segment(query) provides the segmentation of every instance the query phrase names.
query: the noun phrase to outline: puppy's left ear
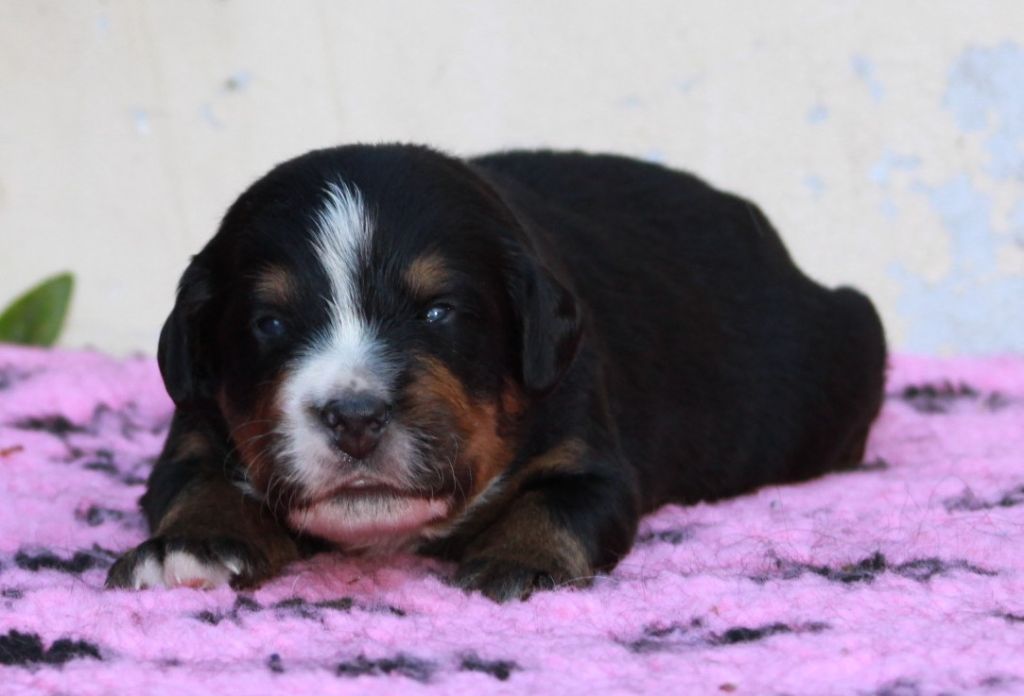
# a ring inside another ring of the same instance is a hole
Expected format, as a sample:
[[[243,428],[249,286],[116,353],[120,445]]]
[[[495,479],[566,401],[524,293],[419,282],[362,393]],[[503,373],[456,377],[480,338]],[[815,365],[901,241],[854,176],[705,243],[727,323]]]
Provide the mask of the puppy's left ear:
[[[207,307],[212,294],[209,278],[209,272],[196,257],[191,263],[180,280],[175,304],[161,331],[158,348],[158,364],[168,393],[177,406],[182,406],[209,395],[209,357],[203,347],[203,325]]]
[[[580,310],[573,294],[533,258],[521,252],[517,256],[509,284],[509,291],[519,323],[521,351],[520,355],[522,382],[527,391],[539,395],[549,392],[562,378],[575,358],[582,333]]]

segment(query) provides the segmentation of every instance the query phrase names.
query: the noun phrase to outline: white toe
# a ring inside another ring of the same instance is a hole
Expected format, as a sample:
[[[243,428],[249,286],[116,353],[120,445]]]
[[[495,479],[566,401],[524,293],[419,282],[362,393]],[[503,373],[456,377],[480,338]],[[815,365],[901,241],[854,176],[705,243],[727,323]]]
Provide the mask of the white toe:
[[[163,569],[160,563],[154,557],[147,557],[144,561],[136,566],[133,571],[132,580],[133,587],[137,590],[163,586]]]
[[[241,573],[243,569],[243,565],[240,559],[232,557],[222,558],[223,565],[224,564],[233,576]]]
[[[183,551],[172,551],[165,556],[162,576],[163,584],[167,587],[178,587],[183,586],[207,589],[226,584],[232,576],[234,570],[217,561],[205,562],[200,560],[190,553]]]

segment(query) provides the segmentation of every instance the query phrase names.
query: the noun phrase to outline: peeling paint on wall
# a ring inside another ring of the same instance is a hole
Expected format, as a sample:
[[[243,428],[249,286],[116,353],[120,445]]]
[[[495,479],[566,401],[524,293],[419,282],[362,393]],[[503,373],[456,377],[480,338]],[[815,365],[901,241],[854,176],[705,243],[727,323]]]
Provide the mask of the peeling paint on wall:
[[[152,131],[150,118],[148,113],[145,109],[137,108],[132,111],[131,118],[136,132],[140,135],[147,136],[151,134]]]
[[[829,109],[822,104],[818,103],[809,108],[806,114],[805,119],[807,123],[813,125],[821,123],[827,120],[829,116]]]
[[[823,194],[826,188],[826,185],[824,181],[820,176],[813,174],[808,174],[803,181],[804,186],[811,196],[817,199]]]
[[[916,180],[914,188],[924,196],[950,239],[950,271],[936,283],[919,278],[897,261],[889,270],[904,288],[898,310],[910,326],[907,349],[933,353],[959,351],[969,353],[997,353],[1024,350],[1024,276],[999,271],[1000,256],[1019,252],[1024,231],[1024,82],[1024,47],[1008,42],[992,48],[970,48],[963,53],[950,70],[943,106],[950,111],[964,137],[982,138],[987,156],[981,171],[957,172],[935,185]],[[915,159],[885,154],[869,175],[878,185],[886,186],[894,169]],[[1000,220],[992,201],[995,193],[1016,199],[1006,220]]]
[[[864,83],[872,97],[876,101],[882,101],[884,97],[885,93],[884,87],[876,74],[876,70],[872,61],[863,55],[857,54],[851,58],[851,66],[858,78]]]
[[[681,80],[677,83],[677,88],[681,94],[688,94],[696,88],[703,81],[704,77],[702,74],[697,74]]]
[[[1024,48],[1012,42],[1006,42],[994,48],[974,48],[967,50],[951,71],[944,105],[952,111],[963,133],[984,133],[989,157],[988,172],[998,180],[1016,179],[1024,182]]]
[[[880,186],[888,186],[895,173],[900,171],[907,172],[916,170],[921,165],[921,159],[915,155],[898,154],[887,150],[872,167],[869,175],[872,181]]]
[[[965,10],[963,0],[933,0],[925,13],[906,3],[744,3],[741,11],[713,3],[546,3],[542,13],[528,3],[486,3],[486,9],[398,0],[379,10],[376,3],[281,3],[270,0],[140,3],[133,0],[84,0],[61,3],[8,2],[10,21],[0,21],[0,134],[0,162],[4,191],[0,192],[0,246],[8,230],[23,230],[15,260],[0,271],[0,296],[12,296],[60,262],[80,277],[80,300],[69,319],[65,345],[152,352],[178,276],[238,192],[268,168],[305,150],[347,142],[423,142],[458,155],[535,146],[615,152],[695,173],[718,186],[754,199],[783,231],[787,245],[809,275],[830,286],[852,285],[872,296],[896,351],[965,354],[1024,350],[1024,299],[1020,299],[1024,265],[1024,0],[1000,2],[998,11]],[[83,182],[66,188],[60,206],[39,206],[52,198],[53,181]]]
[[[1012,213],[1010,222],[1012,235],[1017,246],[1024,248],[1024,200],[1019,200]]]

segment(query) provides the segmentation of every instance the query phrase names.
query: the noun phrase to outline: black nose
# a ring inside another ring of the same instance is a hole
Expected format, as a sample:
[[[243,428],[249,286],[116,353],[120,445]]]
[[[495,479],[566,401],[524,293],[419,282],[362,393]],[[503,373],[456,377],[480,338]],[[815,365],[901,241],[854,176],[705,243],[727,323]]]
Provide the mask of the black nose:
[[[375,449],[390,418],[390,406],[384,399],[366,392],[350,394],[329,402],[320,410],[320,419],[332,431],[335,442],[342,451],[356,459],[363,459]]]

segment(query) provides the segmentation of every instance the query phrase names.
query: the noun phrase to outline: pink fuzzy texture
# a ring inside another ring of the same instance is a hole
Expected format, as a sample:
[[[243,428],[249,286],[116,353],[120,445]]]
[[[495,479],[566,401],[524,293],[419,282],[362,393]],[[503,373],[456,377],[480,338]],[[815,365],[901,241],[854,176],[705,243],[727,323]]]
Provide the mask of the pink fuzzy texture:
[[[883,416],[874,429],[865,468],[803,484],[771,487],[737,499],[691,507],[668,506],[644,520],[637,546],[610,576],[598,577],[591,589],[541,593],[526,602],[499,606],[446,585],[452,568],[413,556],[361,561],[330,553],[292,566],[286,574],[241,597],[231,590],[103,591],[110,554],[142,542],[146,533],[135,503],[172,411],[152,359],[117,360],[89,352],[48,352],[0,346],[0,693],[288,694],[477,692],[587,694],[613,692],[766,694],[1024,692],[1024,359],[894,359]],[[948,382],[952,390],[907,398],[906,386]],[[80,553],[79,568],[46,568],[73,558]],[[49,431],[71,424],[82,427],[63,436]],[[43,422],[29,420],[61,414],[68,420]],[[23,648],[37,633],[42,647]]]

